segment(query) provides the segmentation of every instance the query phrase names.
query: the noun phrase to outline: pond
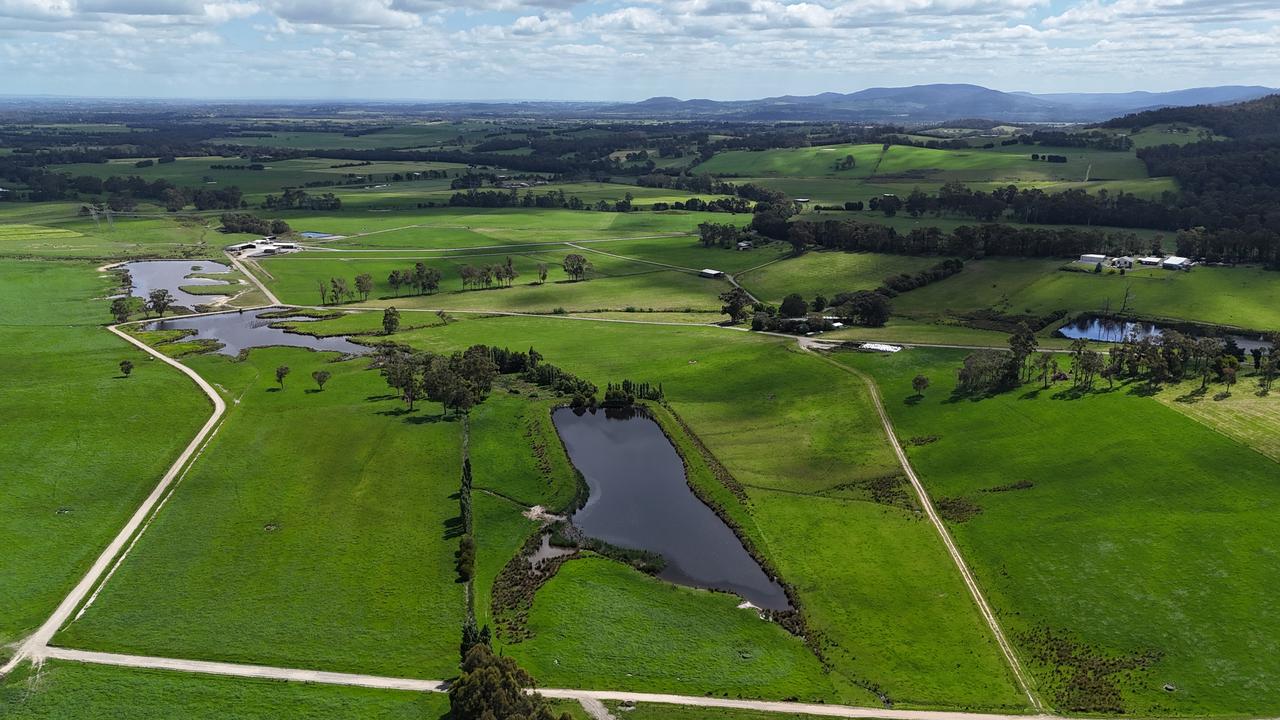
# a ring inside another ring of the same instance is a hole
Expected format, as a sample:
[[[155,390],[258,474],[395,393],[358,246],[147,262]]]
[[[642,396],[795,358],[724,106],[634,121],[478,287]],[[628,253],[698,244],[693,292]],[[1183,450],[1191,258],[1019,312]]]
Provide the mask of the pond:
[[[346,336],[318,337],[286,331],[271,325],[284,321],[303,322],[315,319],[298,316],[261,318],[261,314],[278,312],[281,308],[261,308],[253,310],[165,319],[146,324],[144,330],[196,330],[195,338],[215,339],[223,345],[217,352],[226,355],[236,355],[243,349],[273,346],[303,347],[319,351],[331,351],[355,355],[369,353],[372,348],[350,342]]]
[[[761,608],[779,610],[791,608],[782,587],[766,575],[725,522],[697,497],[688,486],[681,457],[655,421],[632,411],[577,411],[562,407],[553,413],[553,421],[575,467],[585,476],[590,492],[586,504],[571,517],[571,522],[587,535],[621,547],[645,550],[663,555],[667,566],[658,576],[673,583],[732,592]]]
[[[229,273],[232,269],[224,264],[206,260],[154,260],[123,263],[123,267],[129,274],[132,281],[131,295],[145,299],[152,290],[163,288],[168,289],[177,300],[178,305],[189,308],[202,304],[208,304],[217,299],[220,295],[197,295],[181,291],[180,286],[227,285],[228,281],[209,278],[187,277],[195,272],[212,274]]]
[[[1056,331],[1064,337],[1072,339],[1082,338],[1102,342],[1119,343],[1131,337],[1137,340],[1161,338],[1164,329],[1154,323],[1139,321],[1123,321],[1109,318],[1089,317],[1082,317]],[[1232,334],[1223,336],[1223,340],[1234,339],[1239,347],[1247,352],[1255,348],[1270,350],[1271,344],[1261,337]]]

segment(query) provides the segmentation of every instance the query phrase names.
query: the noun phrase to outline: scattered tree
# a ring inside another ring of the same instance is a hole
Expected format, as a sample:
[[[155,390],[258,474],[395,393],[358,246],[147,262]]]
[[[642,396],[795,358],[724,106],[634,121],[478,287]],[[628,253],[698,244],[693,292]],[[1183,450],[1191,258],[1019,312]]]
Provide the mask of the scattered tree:
[[[546,263],[538,263],[537,267],[538,279],[539,284],[545,284],[548,276],[548,267]]]
[[[389,335],[393,334],[399,329],[400,323],[400,312],[393,306],[389,306],[384,311],[382,321],[383,335]]]
[[[134,367],[132,361],[126,359],[119,362],[119,369],[123,376],[129,377]]]
[[[566,256],[563,262],[563,270],[571,279],[576,281],[584,279],[585,276],[592,268],[591,262],[581,255],[574,253]]]
[[[913,389],[918,396],[922,396],[930,384],[929,378],[922,374],[918,374],[913,378],[912,383]]]
[[[331,372],[324,370],[317,370],[312,373],[312,378],[316,383],[319,390],[323,392],[324,386],[331,377]]]
[[[147,308],[156,312],[158,316],[163,317],[165,311],[169,308],[176,302],[176,298],[172,295],[168,289],[160,288],[151,291],[148,295]]]
[[[357,292],[361,295],[362,300],[366,300],[374,288],[374,283],[372,275],[368,273],[361,273],[355,277],[355,284]]]
[[[779,308],[780,313],[785,317],[792,318],[801,317],[805,315],[808,309],[808,305],[801,295],[797,293],[792,293],[785,297]]]
[[[281,389],[284,389],[284,381],[286,377],[292,370],[286,365],[281,365],[276,368],[275,373],[275,378]]]
[[[122,323],[127,321],[132,313],[136,312],[140,303],[140,299],[129,296],[123,296],[113,299],[110,308],[111,313],[117,323]]]

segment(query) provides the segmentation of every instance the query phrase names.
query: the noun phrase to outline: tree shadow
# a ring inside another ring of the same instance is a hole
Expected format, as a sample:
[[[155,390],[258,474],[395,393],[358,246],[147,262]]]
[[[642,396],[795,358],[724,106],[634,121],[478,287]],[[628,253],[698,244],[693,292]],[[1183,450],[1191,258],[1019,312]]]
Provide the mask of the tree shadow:
[[[316,394],[324,391],[323,390],[315,388],[312,388],[304,390],[304,394]]]
[[[904,400],[904,404],[911,406],[919,405],[918,404],[924,400],[924,395],[918,393],[913,395],[907,396]]]
[[[396,408],[379,411],[376,414],[383,416],[395,417],[399,417],[410,414],[414,412],[405,407],[398,407]]]
[[[1042,387],[1037,387],[1020,395],[1018,399],[1027,400],[1034,400],[1038,398],[1041,393],[1046,389]]]
[[[1176,402],[1188,404],[1193,404],[1202,400],[1207,393],[1207,387],[1200,387],[1175,398]]]
[[[1162,388],[1159,384],[1148,382],[1132,385],[1127,392],[1130,395],[1141,397],[1151,397],[1159,393]]]
[[[405,423],[417,425],[428,424],[451,421],[451,418],[441,415],[418,414],[404,419]]]
[[[281,392],[283,388],[275,387],[271,387],[266,389],[266,392]]]
[[[383,394],[381,395],[370,395],[365,398],[365,402],[375,402],[389,400],[395,400],[401,397],[397,394]]]
[[[460,538],[464,533],[465,529],[462,516],[456,516],[447,519],[442,523],[444,528],[443,538],[447,540]],[[451,498],[457,498],[454,494]]]

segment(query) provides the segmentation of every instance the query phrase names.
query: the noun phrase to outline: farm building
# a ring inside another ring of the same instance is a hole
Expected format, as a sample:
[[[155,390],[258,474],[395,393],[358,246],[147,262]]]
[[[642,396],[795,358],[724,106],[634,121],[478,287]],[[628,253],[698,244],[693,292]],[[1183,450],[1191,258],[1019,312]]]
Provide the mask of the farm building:
[[[741,251],[753,249],[753,243],[750,241],[741,241],[737,243],[736,249]]]
[[[1123,256],[1112,259],[1111,265],[1116,268],[1130,269],[1134,267],[1135,262],[1133,258],[1128,256]]]
[[[1189,270],[1194,263],[1188,258],[1177,256],[1169,256],[1163,260],[1161,265],[1164,269],[1179,270]]]
[[[229,245],[225,249],[228,251],[235,252],[239,252],[256,248],[255,243],[249,242]]]
[[[1138,263],[1145,266],[1159,266],[1162,262],[1162,258],[1157,256],[1146,256],[1138,259]]]
[[[700,271],[699,276],[706,278],[719,278],[723,276],[723,272],[715,269],[705,268]]]
[[[1108,258],[1104,255],[1100,254],[1082,254],[1078,262],[1085,264],[1094,265],[1105,262]]]
[[[798,203],[806,203],[810,202],[810,198],[806,197],[798,197],[793,200]]]

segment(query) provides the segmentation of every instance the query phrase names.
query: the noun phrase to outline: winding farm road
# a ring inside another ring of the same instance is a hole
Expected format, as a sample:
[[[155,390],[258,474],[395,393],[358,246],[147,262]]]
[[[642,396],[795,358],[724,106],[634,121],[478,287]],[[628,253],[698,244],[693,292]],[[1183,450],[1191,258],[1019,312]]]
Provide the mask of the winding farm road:
[[[40,660],[47,654],[49,641],[90,593],[134,535],[144,524],[165,496],[174,480],[219,425],[226,410],[225,403],[212,386],[190,368],[159,352],[112,325],[108,330],[157,359],[176,368],[191,379],[210,398],[214,410],[204,425],[162,477],[160,481],[116,536],[100,555],[80,581],[39,628],[20,645],[16,653],[0,670],[0,677],[6,675],[24,659]]]

